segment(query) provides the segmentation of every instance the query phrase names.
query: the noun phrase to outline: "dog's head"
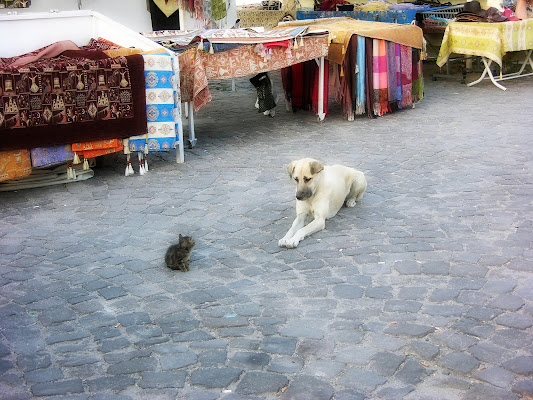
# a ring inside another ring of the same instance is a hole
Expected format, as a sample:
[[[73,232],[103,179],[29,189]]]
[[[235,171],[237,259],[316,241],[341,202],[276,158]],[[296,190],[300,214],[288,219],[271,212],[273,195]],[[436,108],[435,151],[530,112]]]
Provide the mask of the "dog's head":
[[[297,200],[303,201],[308,199],[314,195],[319,180],[318,178],[320,173],[323,169],[323,165],[319,161],[308,158],[304,158],[290,163],[287,167],[287,171],[296,184],[297,185],[296,192],[296,196]]]

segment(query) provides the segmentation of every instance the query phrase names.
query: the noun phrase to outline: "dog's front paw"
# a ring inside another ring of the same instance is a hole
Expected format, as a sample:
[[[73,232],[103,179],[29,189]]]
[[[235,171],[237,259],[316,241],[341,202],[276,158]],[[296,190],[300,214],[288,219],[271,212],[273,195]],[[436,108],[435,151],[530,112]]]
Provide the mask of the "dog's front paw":
[[[296,248],[298,245],[300,241],[300,240],[294,237],[289,239],[288,238],[285,242],[285,246],[283,247],[290,248]]]
[[[348,199],[346,202],[346,206],[350,208],[355,206],[356,204],[356,200],[354,199]]]
[[[294,248],[298,245],[300,240],[292,238],[287,238],[283,237],[285,238],[280,239],[278,243],[278,246],[281,247],[290,248]]]

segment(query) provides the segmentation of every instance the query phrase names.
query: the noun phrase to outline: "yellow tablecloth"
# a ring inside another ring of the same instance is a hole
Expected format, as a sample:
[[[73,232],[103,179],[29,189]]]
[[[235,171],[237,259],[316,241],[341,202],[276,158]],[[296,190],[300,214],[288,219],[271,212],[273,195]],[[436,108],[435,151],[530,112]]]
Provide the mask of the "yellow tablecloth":
[[[485,57],[496,62],[501,68],[502,64],[502,57],[508,52],[527,50],[533,48],[533,18],[519,21],[510,21],[499,23],[452,22],[448,24],[445,31],[437,60],[437,65],[442,66],[446,63],[449,57],[452,53]]]

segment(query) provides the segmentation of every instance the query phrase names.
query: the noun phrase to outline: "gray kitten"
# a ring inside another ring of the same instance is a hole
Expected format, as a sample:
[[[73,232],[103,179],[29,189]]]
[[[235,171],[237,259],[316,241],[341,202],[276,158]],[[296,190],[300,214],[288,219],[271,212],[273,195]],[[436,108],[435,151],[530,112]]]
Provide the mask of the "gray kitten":
[[[184,272],[189,271],[189,266],[191,253],[194,246],[195,242],[193,238],[189,236],[183,236],[180,234],[178,243],[170,246],[167,250],[165,257],[166,266],[173,270],[180,270]]]

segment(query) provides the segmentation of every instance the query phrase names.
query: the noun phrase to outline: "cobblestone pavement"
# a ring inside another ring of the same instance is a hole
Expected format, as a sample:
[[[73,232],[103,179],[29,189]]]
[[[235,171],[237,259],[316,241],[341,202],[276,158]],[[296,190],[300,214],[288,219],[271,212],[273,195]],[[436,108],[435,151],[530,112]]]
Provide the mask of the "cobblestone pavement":
[[[254,111],[255,93],[247,79],[237,80],[237,92],[230,92],[226,81],[213,84],[214,101],[196,116],[197,147],[186,150],[184,165],[173,162],[175,154],[149,155],[150,173],[124,177],[124,158],[110,158],[85,182],[0,194],[0,398],[5,399],[53,398],[70,399],[184,399],[191,400],[284,399],[288,400],[425,399],[516,399],[533,397],[533,240],[532,78],[506,82],[505,93],[487,82],[471,88],[454,81],[432,81],[426,78],[426,96],[419,105],[373,120],[363,117],[351,122],[343,120],[336,105],[322,124],[308,112],[288,113],[280,106],[272,119]],[[281,249],[276,245],[294,218],[294,189],[283,166],[304,155],[364,170],[369,188],[355,209],[343,208],[321,231],[304,240],[297,249]],[[171,271],[163,265],[164,252],[180,233],[196,238],[190,272]]]

